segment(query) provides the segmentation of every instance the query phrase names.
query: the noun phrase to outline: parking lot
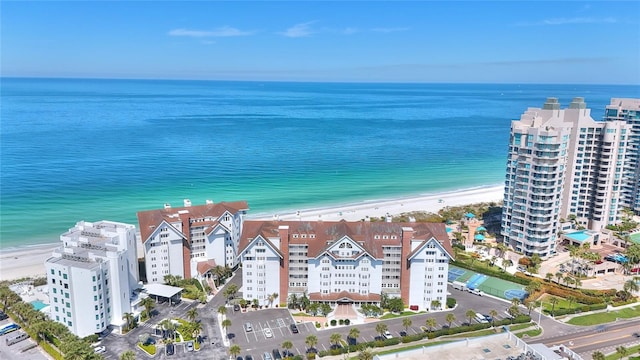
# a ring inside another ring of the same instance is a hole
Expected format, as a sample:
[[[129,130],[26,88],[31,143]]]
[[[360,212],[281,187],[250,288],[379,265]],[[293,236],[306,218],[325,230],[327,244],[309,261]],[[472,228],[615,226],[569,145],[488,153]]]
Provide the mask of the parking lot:
[[[0,359],[20,359],[47,360],[48,358],[42,353],[40,348],[36,346],[36,342],[29,338],[9,346],[6,343],[6,339],[11,336],[23,331],[21,329],[2,336],[0,336]],[[0,327],[13,322],[9,319],[0,321]]]

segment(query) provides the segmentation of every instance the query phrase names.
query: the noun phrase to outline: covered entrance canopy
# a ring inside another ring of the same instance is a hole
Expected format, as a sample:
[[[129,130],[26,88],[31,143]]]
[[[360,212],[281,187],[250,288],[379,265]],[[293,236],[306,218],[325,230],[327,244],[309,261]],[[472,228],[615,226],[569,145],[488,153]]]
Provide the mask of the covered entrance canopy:
[[[182,288],[161,284],[146,284],[143,288],[146,293],[157,301],[166,301],[168,300],[171,304],[180,302],[181,298],[181,293],[183,290]]]

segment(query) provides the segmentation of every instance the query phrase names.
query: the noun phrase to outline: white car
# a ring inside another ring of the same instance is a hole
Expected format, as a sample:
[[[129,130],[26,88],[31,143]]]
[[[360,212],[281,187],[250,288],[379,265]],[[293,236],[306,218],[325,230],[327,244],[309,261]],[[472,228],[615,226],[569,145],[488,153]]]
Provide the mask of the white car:
[[[273,336],[272,330],[269,328],[265,328],[264,330],[264,334],[266,338],[272,338]]]
[[[393,338],[392,333],[391,335],[390,331],[386,330],[388,331],[383,332],[385,333],[383,334],[386,339],[389,339]]]
[[[97,346],[99,347],[95,347],[94,350],[95,353],[98,354],[106,352],[106,347],[104,346]]]

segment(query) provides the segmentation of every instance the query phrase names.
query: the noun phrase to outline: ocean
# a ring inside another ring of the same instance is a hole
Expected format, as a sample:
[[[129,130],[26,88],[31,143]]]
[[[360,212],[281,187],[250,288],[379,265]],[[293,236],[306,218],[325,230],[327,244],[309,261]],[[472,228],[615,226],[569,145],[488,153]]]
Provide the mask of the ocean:
[[[510,124],[528,107],[540,107],[548,96],[557,96],[565,107],[574,96],[584,96],[594,118],[600,119],[611,97],[640,97],[638,86],[582,85],[321,83],[70,79],[30,79],[5,78],[1,80],[0,177],[0,250],[59,241],[59,235],[81,220],[94,221],[105,219],[137,224],[136,211],[160,208],[165,202],[180,207],[186,197],[195,205],[207,200],[222,201],[248,200],[251,216],[362,201],[375,200],[502,184]]]

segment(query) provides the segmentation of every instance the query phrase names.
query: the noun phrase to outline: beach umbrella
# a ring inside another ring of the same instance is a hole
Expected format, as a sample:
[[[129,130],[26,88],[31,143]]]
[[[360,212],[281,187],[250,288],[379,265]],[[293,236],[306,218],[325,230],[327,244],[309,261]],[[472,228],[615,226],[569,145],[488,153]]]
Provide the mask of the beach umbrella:
[[[481,226],[477,228],[477,231],[480,232],[486,232],[487,230],[485,227]]]
[[[475,215],[474,214],[469,212],[470,213],[466,213],[465,216],[468,218],[475,218]]]
[[[486,238],[484,236],[480,234],[476,234],[474,238],[476,239],[474,240],[482,241]]]

